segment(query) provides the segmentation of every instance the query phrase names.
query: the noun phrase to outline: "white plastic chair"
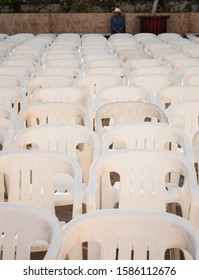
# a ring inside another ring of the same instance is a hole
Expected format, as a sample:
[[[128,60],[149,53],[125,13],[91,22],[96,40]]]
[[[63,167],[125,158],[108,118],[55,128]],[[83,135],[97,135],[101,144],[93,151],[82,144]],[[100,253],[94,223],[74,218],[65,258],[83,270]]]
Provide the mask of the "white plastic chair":
[[[134,35],[134,39],[139,42],[140,40],[144,38],[151,39],[155,39],[156,41],[157,37],[155,34],[151,33],[137,33],[135,34]]]
[[[47,75],[45,76],[53,75],[57,75],[69,77],[73,78],[77,78],[79,76],[80,72],[78,69],[68,66],[68,67],[61,66],[59,67],[54,66],[48,67],[48,66],[43,68],[39,71],[39,75],[43,75],[41,76]]]
[[[116,59],[112,54],[105,52],[101,51],[103,52],[92,54],[88,53],[88,54],[83,56],[83,62],[86,64],[94,60],[109,60]]]
[[[189,138],[191,143],[192,143],[192,138],[193,136],[199,128],[198,115],[199,117],[199,100],[187,100],[185,101],[180,101],[173,104],[167,109],[166,113],[168,120],[168,122],[172,124],[172,123],[175,124],[181,128],[184,129],[185,133],[187,134]]]
[[[129,74],[127,70],[121,67],[98,67],[94,68],[88,69],[88,71],[86,71],[86,75],[96,75],[101,74],[114,75],[120,77],[124,80],[124,84],[127,84],[128,76]]]
[[[87,206],[88,212],[99,209],[114,208],[127,208],[143,210],[164,211],[162,212],[170,211],[174,214],[178,214],[194,223],[195,225],[199,226],[198,212],[199,208],[198,200],[199,198],[199,192],[194,168],[191,161],[186,157],[179,153],[174,153],[169,151],[133,149],[127,149],[125,150],[119,150],[107,153],[96,159],[91,166],[88,188],[88,195]],[[111,176],[116,173],[118,177],[117,181],[111,180]],[[181,214],[174,207],[170,207],[175,205],[179,205]],[[107,179],[108,174],[110,176],[108,181]]]
[[[29,105],[31,96],[35,90],[42,88],[57,87],[62,87],[73,86],[74,84],[74,78],[69,77],[71,76],[65,77],[67,76],[53,75],[41,75],[43,76],[38,76],[29,81],[26,88],[27,94],[27,105]]]
[[[171,61],[172,63],[176,61],[176,60],[187,59],[191,58],[191,56],[185,53],[180,52],[177,50],[176,49],[176,53],[166,53],[166,51],[164,56],[162,56],[162,60],[169,64]]]
[[[158,150],[176,152],[182,153],[190,159],[194,158],[191,144],[185,132],[174,125],[170,125],[166,123],[150,123],[142,122],[144,123],[137,122],[139,123],[135,123],[126,125],[117,125],[106,131],[102,139],[102,154],[115,150],[120,149],[127,149]]]
[[[83,107],[77,104],[66,102],[48,102],[32,105],[21,110],[19,114],[15,123],[15,127],[17,131],[19,130],[37,125],[49,124],[58,124],[62,125],[71,124],[76,124],[86,126],[92,128],[92,120],[90,120],[89,115]]]
[[[17,67],[28,67],[33,74],[37,73],[35,72],[40,68],[40,64],[39,66],[35,61],[31,60],[23,59],[15,59],[17,58],[13,59],[14,58],[10,59],[11,58],[7,59],[2,62],[2,66]]]
[[[172,47],[168,48],[157,48],[153,49],[150,51],[150,55],[154,58],[159,60],[162,61],[164,56],[166,55],[164,54],[169,54],[176,53],[176,48]]]
[[[13,129],[14,125],[14,115],[11,109],[7,106],[3,104],[0,104],[0,128],[5,130],[8,131],[11,129]]]
[[[115,58],[111,58],[113,59],[99,59],[93,60],[89,62],[86,63],[86,67],[87,69],[103,67],[121,67],[122,65],[122,64],[120,60]]]
[[[170,86],[178,84],[173,75],[168,76],[170,75],[152,74],[145,74],[147,75],[134,76],[136,77],[132,76],[129,80],[129,85],[132,86],[138,86],[143,88],[147,90],[154,96],[156,95],[159,90],[167,86]]]
[[[33,77],[33,72],[28,67],[20,66],[0,66],[0,75],[14,75],[21,79],[23,84],[24,84]]]
[[[132,71],[136,68],[143,67],[151,66],[149,67],[156,66],[162,66],[163,64],[162,62],[156,59],[152,58],[140,58],[136,59],[127,59],[126,62],[125,62],[130,71]]]
[[[58,87],[42,88],[37,90],[32,94],[31,99],[31,105],[33,105],[37,103],[52,102],[68,102],[78,104],[82,106],[88,112],[91,120],[93,117],[93,106],[91,97],[89,93],[81,88],[73,86],[74,87]]]
[[[56,151],[61,153],[66,154],[76,159],[79,163],[82,169],[83,183],[88,183],[89,171],[90,166],[94,159],[98,157],[100,153],[100,143],[98,138],[96,134],[90,129],[86,127],[73,125],[39,125],[41,126],[32,127],[25,129],[21,131],[14,137],[13,142],[13,149],[32,149],[47,150]]]
[[[168,39],[179,39],[183,37],[179,34],[174,32],[172,33],[173,32],[169,32],[167,33],[161,33],[157,35],[158,37],[159,38],[165,42],[167,42]]]
[[[180,73],[180,72],[184,67],[191,66],[199,66],[199,60],[196,58],[192,58],[193,57],[189,58],[179,59],[174,60],[169,63],[169,66],[175,70],[173,71],[176,71]]]
[[[0,129],[0,152],[8,150],[10,148],[9,144],[9,140],[7,132],[3,129]]]
[[[157,92],[156,97],[156,101],[158,105],[159,106],[164,110],[165,110],[171,105],[176,102],[190,100],[199,100],[199,94],[198,87],[194,86],[183,86],[178,85],[174,86],[169,86],[162,89]]]
[[[16,150],[18,151],[6,152],[2,152],[0,158],[0,163],[1,181],[0,186],[1,190],[1,194],[5,194],[5,198],[8,202],[19,203],[24,203],[34,205],[45,209],[56,216],[55,207],[56,206],[72,205],[72,218],[82,214],[82,203],[83,199],[82,182],[82,174],[80,166],[76,160],[66,155],[57,152],[38,150]]]
[[[61,248],[59,254],[58,259],[64,260],[69,258],[69,253],[74,246],[85,242],[94,241],[98,246],[99,250],[96,259],[101,260],[165,260],[167,253],[170,249],[174,249],[179,248],[190,259],[199,259],[199,231],[195,226],[185,219],[167,213],[147,211],[138,211],[126,209],[119,210],[113,209],[96,211],[81,216],[65,225],[63,229],[63,239]],[[88,260],[89,258],[89,246],[87,250]]]
[[[147,67],[142,67],[136,68],[132,71],[132,75],[135,76],[137,76],[149,74],[166,75],[170,76],[174,74],[170,68],[166,66],[145,66]]]
[[[57,59],[49,60],[46,64],[46,66],[51,67],[72,67],[77,69],[81,69],[82,68],[82,64],[80,60],[75,58],[74,60],[74,58],[68,59],[64,59],[66,60],[59,58],[61,59]]]
[[[198,181],[198,185],[199,183],[199,174],[198,170],[199,164],[199,130],[197,130],[193,136],[192,139],[192,147],[195,157],[195,164],[196,174]]]
[[[97,92],[103,89],[115,86],[120,86],[124,85],[124,81],[122,78],[115,75],[95,74],[91,75],[88,75],[81,77],[77,80],[77,86],[78,86],[89,92],[93,101],[94,101],[94,97]]]
[[[199,48],[197,44],[195,47],[191,48],[185,52],[195,58],[199,58]]]
[[[9,87],[1,88],[0,86],[0,104],[6,105],[6,106],[10,108],[13,113],[13,117],[14,119],[16,118],[18,114],[21,109],[23,102],[23,91],[17,88]]]
[[[185,78],[192,75],[199,74],[199,65],[194,65],[196,66],[188,66],[181,69],[179,73],[181,76]]]
[[[125,63],[129,62],[128,61],[128,60],[139,59],[137,58],[142,59],[149,58],[149,56],[143,49],[135,48],[133,49],[125,49],[119,50],[121,49],[117,50],[116,48],[115,52],[118,58],[124,62]],[[128,46],[127,44],[126,48]],[[130,48],[129,46],[128,48]]]
[[[29,205],[24,204],[10,203],[0,203],[0,230],[1,234],[0,238],[1,248],[1,260],[27,260],[34,259],[31,254],[31,247],[35,245],[34,243],[39,241],[41,244],[41,241],[45,242],[48,246],[47,250],[42,258],[42,259],[47,260],[56,260],[61,244],[61,232],[59,224],[57,219],[52,215],[43,209]]]
[[[95,100],[95,108],[98,108],[103,105],[109,103],[119,101],[142,101],[154,103],[155,102],[153,98],[150,93],[146,90],[140,87],[128,86],[113,86],[113,87],[100,90],[101,91],[96,92],[94,102]]]
[[[128,124],[133,123],[138,121],[143,122],[167,122],[166,116],[160,108],[153,104],[145,102],[140,101],[118,101],[116,102],[112,102],[101,106],[96,110],[94,115],[95,119],[95,130],[101,139],[105,131],[111,127],[120,124]]]
[[[198,88],[199,84],[199,73],[197,74],[195,74],[190,76],[183,79],[183,85],[192,86],[197,86]]]
[[[0,87],[9,87],[20,88],[22,85],[22,80],[18,77],[14,75],[8,75],[0,74]]]

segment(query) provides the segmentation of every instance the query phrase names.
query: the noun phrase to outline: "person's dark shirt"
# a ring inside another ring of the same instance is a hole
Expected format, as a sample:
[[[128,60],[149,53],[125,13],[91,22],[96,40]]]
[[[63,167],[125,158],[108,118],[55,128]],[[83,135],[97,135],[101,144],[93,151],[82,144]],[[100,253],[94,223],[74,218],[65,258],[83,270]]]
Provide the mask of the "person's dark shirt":
[[[121,16],[112,15],[110,23],[111,31],[112,34],[117,33],[124,33],[125,31],[125,20],[124,16],[119,15]]]

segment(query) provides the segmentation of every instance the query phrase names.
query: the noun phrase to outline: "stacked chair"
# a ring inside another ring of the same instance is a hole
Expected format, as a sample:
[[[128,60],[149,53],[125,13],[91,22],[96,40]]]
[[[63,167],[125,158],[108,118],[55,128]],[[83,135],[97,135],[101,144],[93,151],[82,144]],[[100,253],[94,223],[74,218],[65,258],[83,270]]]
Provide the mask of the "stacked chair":
[[[199,133],[198,48],[195,43],[174,33],[165,33],[158,35],[149,33],[127,34],[114,34],[107,38],[100,34],[85,34],[81,35],[73,33],[53,34],[21,34],[11,35],[1,34],[0,47],[0,227],[1,259],[44,259],[75,260],[89,259],[130,260],[199,259],[199,188],[198,184],[199,144]]]

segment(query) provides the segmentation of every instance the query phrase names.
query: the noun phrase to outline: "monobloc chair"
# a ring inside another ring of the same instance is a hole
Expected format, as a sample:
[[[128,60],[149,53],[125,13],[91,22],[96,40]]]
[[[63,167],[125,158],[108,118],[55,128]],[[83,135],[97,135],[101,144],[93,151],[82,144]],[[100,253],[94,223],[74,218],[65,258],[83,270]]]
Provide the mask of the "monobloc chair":
[[[137,76],[149,74],[158,74],[172,76],[170,75],[174,74],[170,68],[166,66],[145,66],[147,67],[143,67],[135,68],[132,72],[133,76]]]
[[[64,260],[70,259],[69,253],[76,244],[80,244],[91,241],[96,243],[99,249],[95,259],[104,260],[163,260],[167,259],[167,251],[178,248],[183,252],[185,257],[194,260],[199,259],[199,231],[195,226],[185,219],[171,214],[155,211],[147,211],[124,209],[107,209],[105,210],[95,211],[81,216],[65,225],[63,229],[63,239],[58,259]],[[89,259],[90,254],[88,246],[86,257],[83,259]]]
[[[170,125],[167,123],[159,123],[149,122],[151,123],[143,122],[136,122],[132,124],[127,124],[117,125],[112,127],[104,133],[102,140],[102,154],[115,150],[120,149],[125,149],[160,150],[164,151],[178,152],[183,154],[190,159],[194,158],[191,144],[186,134],[181,129],[174,125]]]
[[[31,254],[32,250],[31,249],[39,239],[39,242],[44,241],[47,245],[47,249],[44,256],[42,256],[42,259],[47,260],[56,260],[61,244],[61,232],[59,224],[57,218],[45,210],[41,208],[26,204],[12,203],[6,202],[0,202],[0,230],[1,234],[0,238],[1,248],[1,253],[0,260],[27,260],[34,259]]]
[[[179,75],[183,78],[184,78],[197,74],[199,74],[199,65],[192,65],[194,66],[189,66],[185,67],[180,70]]]
[[[57,75],[69,77],[73,78],[77,78],[79,76],[80,72],[79,70],[73,67],[67,66],[69,67],[60,66],[58,67],[54,66],[48,67],[48,66],[43,68],[39,71],[39,75],[48,75],[46,76],[53,75]]]
[[[17,131],[21,129],[26,128],[37,125],[49,124],[58,124],[62,125],[71,124],[76,124],[86,126],[92,128],[92,120],[90,120],[89,115],[86,111],[81,105],[67,102],[46,102],[44,103],[40,103],[32,105],[21,110],[19,114],[15,123],[15,128]]]
[[[199,174],[198,170],[199,164],[199,130],[197,130],[193,136],[192,140],[192,144],[193,150],[195,157],[195,164],[196,174],[198,181],[198,185],[199,183]]]
[[[92,99],[94,99],[95,94],[100,90],[110,87],[115,86],[120,86],[124,85],[124,81],[122,78],[115,75],[110,75],[112,74],[107,75],[103,74],[95,74],[91,75],[86,75],[82,77],[80,77],[77,81],[77,85],[90,93]]]
[[[163,88],[167,86],[177,85],[177,82],[174,76],[172,75],[154,74],[145,74],[147,75],[132,76],[129,80],[129,85],[134,86],[139,86],[146,89],[147,90],[153,95],[155,96],[158,91]]]
[[[13,87],[0,87],[0,104],[2,104],[10,108],[13,113],[13,118],[15,119],[17,116],[23,105],[24,101],[23,94],[23,90]]]
[[[0,185],[1,201],[17,203],[24,203],[34,205],[48,210],[51,214],[56,215],[55,206],[72,205],[72,218],[82,214],[82,174],[80,166],[76,160],[68,156],[58,152],[38,150],[15,150],[17,151],[6,152],[2,152],[0,156],[0,168],[1,176]]]
[[[31,105],[38,104],[36,103],[53,102],[68,102],[78,104],[85,108],[88,112],[90,116],[90,118],[93,118],[93,107],[92,100],[90,94],[86,91],[79,87],[73,86],[74,87],[67,86],[69,87],[58,87],[42,88],[37,90],[32,94],[31,99]]]
[[[145,102],[154,103],[155,101],[152,95],[146,90],[140,87],[132,86],[114,86],[112,87],[103,89],[97,92],[96,92],[94,100],[95,102],[95,108],[98,108],[103,105],[108,103],[120,101],[141,101]]]
[[[174,103],[170,106],[169,107],[166,112],[167,117],[170,124],[175,124],[184,130],[188,136],[191,144],[192,142],[192,138],[193,136],[199,128],[199,121],[198,123],[199,116],[199,100],[193,99],[195,100],[188,100],[176,102]]]
[[[180,72],[184,67],[191,66],[199,66],[199,62],[197,58],[195,58],[191,57],[191,58],[178,59],[174,60],[169,63],[169,66],[175,70],[173,71]]]
[[[40,75],[42,76],[38,76],[29,81],[26,88],[27,94],[26,92],[27,98],[27,105],[31,104],[30,103],[31,96],[35,90],[42,88],[57,87],[62,87],[73,86],[74,84],[74,78],[70,77],[71,76],[65,77],[67,76],[51,75]]]
[[[166,116],[164,112],[159,107],[154,104],[146,102],[138,101],[118,101],[105,104],[96,109],[94,116],[95,124],[95,130],[101,139],[105,131],[111,127],[120,124],[128,124],[133,123],[138,121],[143,122],[167,122]]]
[[[7,150],[10,148],[9,145],[9,141],[8,134],[4,129],[0,129],[0,152]]]
[[[99,59],[93,60],[89,62],[86,63],[86,68],[89,69],[103,67],[121,67],[122,65],[121,61],[120,60],[116,58],[111,58],[113,59]]]
[[[21,79],[23,84],[26,84],[33,76],[33,72],[28,67],[20,66],[7,66],[3,65],[5,66],[0,66],[0,75],[14,75]]]
[[[132,71],[137,68],[150,66],[151,67],[155,66],[155,67],[164,65],[163,64],[162,62],[156,59],[152,58],[148,58],[142,57],[144,58],[132,59],[127,59],[126,62],[125,62],[130,71]]]
[[[164,88],[159,90],[156,95],[156,104],[162,108],[164,110],[165,110],[171,105],[176,102],[184,101],[189,100],[199,100],[199,94],[198,87],[196,86],[187,86],[176,85],[172,86],[168,86]]]
[[[28,128],[21,131],[14,137],[13,142],[13,149],[32,149],[47,150],[56,151],[70,156],[76,159],[79,163],[82,169],[83,183],[88,183],[89,171],[90,166],[94,159],[100,155],[100,143],[97,134],[87,127],[74,125],[41,125]]]
[[[8,75],[4,74],[0,74],[0,87],[9,87],[20,88],[22,85],[22,80],[18,77],[15,75],[10,74]]]
[[[101,74],[114,75],[120,77],[124,80],[124,84],[127,84],[128,78],[129,73],[128,72],[127,70],[121,67],[95,67],[97,68],[92,68],[87,71],[86,74],[86,75]]]
[[[13,128],[14,124],[14,115],[11,108],[10,109],[7,105],[1,104],[0,105],[0,128],[5,130],[8,131]]]
[[[88,193],[87,206],[88,212],[100,209],[113,208],[127,208],[143,210],[165,211],[169,211],[174,214],[180,215],[189,220],[199,227],[199,218],[198,214],[199,206],[198,202],[199,196],[199,192],[194,167],[191,161],[182,154],[158,150],[126,149],[124,150],[117,150],[106,153],[96,159],[91,165],[88,188]],[[118,173],[118,180],[115,182],[111,180],[111,173]],[[179,205],[180,211],[174,206]],[[109,180],[106,179],[109,174]]]
[[[199,85],[199,73],[197,74],[195,74],[190,76],[183,79],[183,85],[196,86],[198,87]]]

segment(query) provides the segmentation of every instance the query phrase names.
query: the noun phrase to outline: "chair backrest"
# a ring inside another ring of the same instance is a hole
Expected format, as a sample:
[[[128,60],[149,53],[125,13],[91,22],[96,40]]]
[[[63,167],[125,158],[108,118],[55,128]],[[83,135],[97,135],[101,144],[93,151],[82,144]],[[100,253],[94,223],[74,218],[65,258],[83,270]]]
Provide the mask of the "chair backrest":
[[[190,100],[180,101],[172,104],[167,110],[166,115],[167,113],[168,122],[171,123],[175,124],[183,129],[188,136],[190,140],[191,144],[192,142],[192,138],[193,136],[199,128],[199,121],[198,123],[199,115],[199,100],[194,99],[196,100]]]
[[[191,66],[183,67],[179,73],[181,76],[185,78],[186,77],[191,76],[197,74],[199,74],[199,65],[193,65],[195,66]]]
[[[199,84],[199,73],[197,74],[195,74],[187,77],[183,79],[183,84],[189,86],[197,86],[198,88]]]
[[[199,100],[199,94],[198,87],[194,86],[185,86],[176,85],[172,86],[169,86],[162,89],[157,92],[156,99],[158,106],[159,106],[164,110],[165,110],[171,105],[176,102],[184,101],[189,100]]]
[[[127,59],[126,61],[126,65],[129,67],[130,71],[131,71],[137,68],[149,66],[151,67],[154,66],[161,66],[163,65],[162,62],[156,59],[152,58],[146,58],[142,57],[144,58],[132,59]]]
[[[74,85],[74,79],[69,76],[67,77],[65,76],[53,75],[43,76],[38,76],[34,78],[27,84],[27,89],[26,87],[27,93],[27,104],[30,104],[30,100],[31,96],[35,90],[37,90],[41,88],[58,87],[65,87]]]
[[[55,215],[55,205],[73,205],[73,217],[82,213],[81,197],[82,193],[81,187],[82,175],[80,166],[75,159],[57,152],[36,150],[19,150],[11,152],[1,152],[0,165],[1,183],[0,185],[1,193],[6,193],[8,202],[23,203],[31,204],[40,207],[47,209],[50,212]],[[63,181],[59,180],[61,175],[63,175]]]
[[[99,136],[101,138],[105,131],[112,126],[120,124],[128,124],[139,121],[142,122],[167,122],[166,116],[163,111],[157,106],[151,103],[144,102],[140,101],[116,101],[118,102],[113,102],[100,106],[95,112],[95,130]]]
[[[125,150],[119,150],[107,153],[96,159],[93,163],[90,170],[90,177],[88,188],[88,212],[92,210],[119,207],[117,208],[121,208],[141,209],[159,211],[164,211],[172,205],[179,204],[182,216],[190,220],[198,226],[199,222],[198,215],[199,205],[193,202],[199,199],[199,192],[194,167],[187,157],[179,153],[172,153],[167,151],[153,150],[133,150],[127,149]],[[170,209],[172,213],[177,214],[177,212]]]
[[[141,67],[137,68],[132,71],[133,76],[137,76],[149,74],[158,74],[171,76],[172,75],[172,71],[169,67],[165,66],[147,66],[145,67]]]
[[[22,204],[5,202],[1,203],[0,201],[0,230],[1,234],[0,237],[1,251],[0,260],[31,260],[31,247],[36,241],[41,240],[48,244],[47,252],[45,254],[43,258],[46,260],[55,260],[59,251],[61,244],[61,232],[60,228],[59,223],[56,217],[52,215],[43,209],[26,204]]]
[[[0,86],[0,104],[3,104],[7,106],[12,110],[14,114],[14,118],[17,116],[23,105],[23,91],[17,88],[10,87],[2,88]]]
[[[73,86],[74,87],[58,87],[42,88],[35,91],[32,95],[31,99],[31,103],[32,105],[37,103],[52,102],[67,102],[79,104],[88,110],[92,110],[92,100],[90,94],[86,91],[85,91],[81,88]]]
[[[0,87],[9,87],[20,88],[22,85],[22,78],[21,80],[18,76],[11,74],[5,75],[7,74],[0,74]]]
[[[95,100],[94,98],[95,104],[95,108],[98,108],[103,105],[108,103],[120,101],[142,101],[154,103],[154,100],[150,93],[146,90],[140,87],[128,86],[113,86],[113,87],[100,90],[95,95]]]
[[[74,124],[83,125],[91,128],[91,121],[88,113],[85,108],[80,105],[72,103],[66,102],[62,103],[62,102],[48,102],[44,103],[40,103],[32,105],[21,110],[18,116],[14,127],[18,130],[29,127],[37,125],[50,124],[60,124],[64,125],[69,124]]]
[[[100,143],[97,134],[87,127],[72,125],[41,125],[39,126],[31,127],[23,130],[16,135],[13,141],[13,149],[30,149],[49,150],[58,152],[69,155],[74,158],[79,162],[82,169],[83,182],[88,182],[89,170],[91,164],[93,160],[99,156],[100,152]]]
[[[33,72],[28,67],[20,66],[1,66],[0,69],[0,75],[14,75],[21,79],[23,82],[24,85],[29,79],[33,77]]]
[[[174,60],[169,63],[169,66],[173,68],[175,71],[179,72],[185,67],[190,66],[194,66],[194,65],[198,66],[199,64],[199,62],[197,58],[189,57],[191,58],[178,59]]]
[[[129,85],[134,86],[139,86],[146,89],[147,90],[153,95],[155,96],[158,91],[163,88],[167,86],[177,85],[177,82],[173,76],[171,75],[152,74],[145,74],[147,75],[133,76],[131,77],[129,81]]]
[[[68,67],[70,66],[66,67],[62,66],[58,67],[54,66],[48,67],[48,66],[44,68],[43,68],[39,71],[39,75],[58,75],[74,78],[78,77],[80,71],[77,71],[79,70],[72,67]]]
[[[120,60],[118,59],[113,58],[111,59],[99,59],[93,60],[89,62],[88,61],[86,65],[87,69],[90,69],[100,67],[120,67],[122,65]]]
[[[5,130],[8,131],[8,130],[13,128],[14,122],[14,112],[13,114],[12,109],[7,106],[3,104],[0,104],[0,128]]]
[[[5,150],[9,149],[9,141],[8,134],[5,130],[0,128],[0,152],[4,151]]]
[[[144,122],[142,123],[138,122],[133,124],[123,125],[117,125],[111,128],[105,132],[102,141],[102,154],[103,154],[109,151],[120,149],[137,149],[148,150],[146,149],[155,150],[165,150],[169,151],[182,153],[191,159],[193,158],[192,146],[186,134],[183,130],[174,125],[170,125],[166,123],[154,123],[152,122],[148,123]]]
[[[114,75],[108,74],[110,75],[100,74],[95,74],[91,75],[87,75],[82,77],[78,79],[77,84],[79,86],[83,88],[89,92],[93,97],[95,93],[102,89],[114,86],[124,85],[124,82],[122,78]]]
[[[180,248],[182,252],[185,252],[185,256],[189,256],[189,259],[199,259],[199,232],[197,228],[187,220],[168,213],[145,211],[138,211],[126,209],[121,210],[113,209],[96,211],[81,216],[65,225],[63,231],[63,241],[58,258],[64,260],[69,254],[72,248],[76,245],[84,242],[95,241],[99,248],[98,254],[95,259],[108,260],[162,260],[166,259],[166,252],[170,249]],[[88,256],[89,254],[89,245],[88,247]]]

